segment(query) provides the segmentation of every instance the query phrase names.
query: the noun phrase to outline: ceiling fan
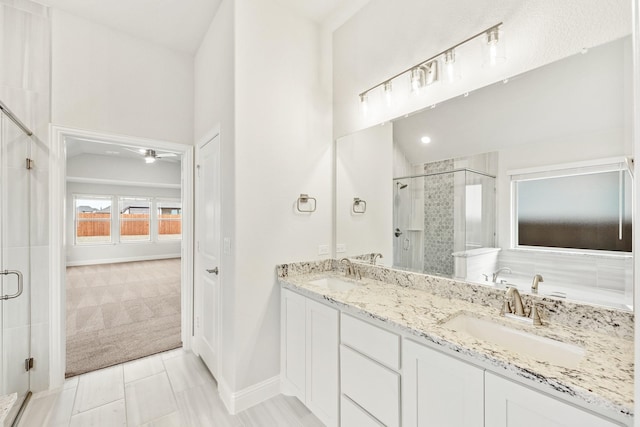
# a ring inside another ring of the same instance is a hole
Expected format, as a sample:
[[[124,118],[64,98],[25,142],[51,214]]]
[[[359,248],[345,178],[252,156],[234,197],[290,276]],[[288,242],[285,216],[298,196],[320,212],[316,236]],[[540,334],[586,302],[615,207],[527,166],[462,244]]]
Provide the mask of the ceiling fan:
[[[171,157],[175,157],[178,155],[174,153],[162,153],[158,154],[155,149],[132,149],[126,148],[130,151],[138,153],[144,157],[146,163],[152,163],[159,159]]]

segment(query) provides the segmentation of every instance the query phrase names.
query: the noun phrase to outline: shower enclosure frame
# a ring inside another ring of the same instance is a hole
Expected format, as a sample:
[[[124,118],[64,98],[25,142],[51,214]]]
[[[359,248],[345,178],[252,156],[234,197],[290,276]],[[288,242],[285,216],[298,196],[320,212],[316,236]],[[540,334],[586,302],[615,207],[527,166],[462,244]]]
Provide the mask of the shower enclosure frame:
[[[8,364],[4,347],[5,341],[5,310],[9,308],[4,305],[15,298],[29,298],[27,304],[27,344],[25,349],[25,355],[24,365],[14,365],[24,367],[26,374],[26,390],[24,395],[18,395],[16,400],[20,405],[15,412],[14,407],[5,415],[14,419],[9,420],[11,426],[17,426],[32,396],[30,371],[34,365],[31,343],[32,336],[31,289],[31,249],[32,245],[31,238],[31,175],[32,163],[30,151],[32,147],[28,146],[25,149],[25,167],[28,179],[26,180],[27,194],[26,200],[27,206],[27,259],[14,261],[18,263],[26,260],[27,272],[26,294],[24,279],[25,275],[22,271],[9,269],[5,262],[5,252],[9,250],[5,245],[6,239],[4,235],[5,231],[3,223],[0,238],[2,245],[2,261],[3,269],[0,273],[2,277],[2,292],[0,292],[0,299],[2,306],[0,313],[2,317],[0,323],[0,341],[2,345],[2,368],[3,390],[8,381],[9,371],[4,371]],[[5,130],[4,118],[9,119],[30,139],[34,132],[28,127],[0,100],[0,142],[4,144]],[[4,285],[7,278],[12,275],[16,275],[17,289],[15,293],[8,292]],[[2,205],[6,202],[5,186],[9,183],[1,183],[0,188],[3,196]],[[5,163],[5,149],[3,145],[0,159],[3,167],[8,167]],[[13,394],[12,390],[8,390],[8,394]]]

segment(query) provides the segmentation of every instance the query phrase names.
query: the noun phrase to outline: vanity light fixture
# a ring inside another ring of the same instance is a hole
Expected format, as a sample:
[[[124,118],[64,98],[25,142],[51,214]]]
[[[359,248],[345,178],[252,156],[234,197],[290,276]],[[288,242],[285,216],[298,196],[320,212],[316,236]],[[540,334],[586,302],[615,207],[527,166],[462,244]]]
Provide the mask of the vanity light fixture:
[[[439,60],[442,56],[445,69],[445,79],[450,82],[461,79],[460,65],[456,58],[456,49],[462,45],[480,37],[484,38],[483,49],[487,51],[485,58],[492,65],[502,62],[506,59],[504,37],[502,29],[503,22],[499,23],[468,38],[405,70],[400,72],[360,93],[361,108],[365,114],[368,109],[368,93],[375,89],[383,88],[387,105],[392,102],[392,81],[402,76],[409,76],[410,91],[417,95],[424,87],[436,82],[440,79],[438,67]]]
[[[431,142],[431,138],[428,136],[424,136],[421,138],[421,142],[424,144],[427,144]]]

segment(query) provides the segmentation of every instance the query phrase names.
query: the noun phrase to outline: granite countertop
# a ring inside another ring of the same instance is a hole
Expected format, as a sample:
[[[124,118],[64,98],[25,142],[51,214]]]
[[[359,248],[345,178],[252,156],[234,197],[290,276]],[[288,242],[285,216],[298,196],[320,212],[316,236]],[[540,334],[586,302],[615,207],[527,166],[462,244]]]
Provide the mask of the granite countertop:
[[[7,415],[16,401],[17,399],[17,393],[12,393],[4,396],[0,396],[0,424],[3,423]]]
[[[391,327],[447,348],[498,372],[507,370],[516,375],[583,401],[589,406],[596,406],[608,412],[612,411],[629,417],[633,415],[634,376],[633,361],[634,348],[633,341],[627,334],[622,336],[599,328],[588,320],[588,308],[581,312],[572,307],[575,316],[585,318],[584,327],[568,326],[564,323],[547,322],[543,312],[543,326],[537,327],[500,316],[497,308],[450,296],[446,297],[413,286],[402,286],[368,278],[359,279],[355,288],[344,291],[331,290],[308,282],[325,277],[338,277],[344,280],[345,274],[333,271],[297,274],[283,274],[278,278],[282,286],[337,307],[345,311],[380,320]],[[585,353],[576,370],[547,363],[475,338],[447,327],[444,323],[461,314],[484,319],[544,337],[579,346],[585,349]],[[479,293],[475,287],[469,286],[469,292]]]

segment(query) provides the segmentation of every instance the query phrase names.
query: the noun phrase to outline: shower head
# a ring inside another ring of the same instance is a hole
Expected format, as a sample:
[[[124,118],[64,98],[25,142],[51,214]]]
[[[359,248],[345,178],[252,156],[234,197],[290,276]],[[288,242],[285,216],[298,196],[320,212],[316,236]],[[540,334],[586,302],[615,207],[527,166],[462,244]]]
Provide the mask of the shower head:
[[[398,187],[399,185],[399,189],[403,189],[407,187],[409,185],[407,184],[403,184],[403,183],[398,181],[396,184]]]

